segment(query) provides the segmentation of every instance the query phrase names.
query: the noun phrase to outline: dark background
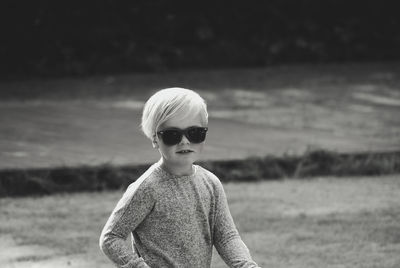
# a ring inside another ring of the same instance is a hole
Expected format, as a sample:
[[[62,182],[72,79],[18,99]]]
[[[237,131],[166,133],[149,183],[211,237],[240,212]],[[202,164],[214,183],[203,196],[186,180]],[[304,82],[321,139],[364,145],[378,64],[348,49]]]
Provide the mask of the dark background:
[[[180,1],[154,0],[120,1],[105,0],[91,1],[30,1],[2,1],[1,15],[2,39],[0,43],[0,79],[39,77],[81,76],[96,74],[130,72],[156,72],[181,69],[269,66],[279,64],[400,60],[400,19],[396,1],[314,0],[216,1]]]

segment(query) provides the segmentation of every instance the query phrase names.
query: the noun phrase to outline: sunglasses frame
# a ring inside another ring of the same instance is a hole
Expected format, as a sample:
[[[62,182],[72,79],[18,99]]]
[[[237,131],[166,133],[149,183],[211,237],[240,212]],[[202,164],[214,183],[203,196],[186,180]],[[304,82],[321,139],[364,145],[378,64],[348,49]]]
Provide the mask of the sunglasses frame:
[[[208,127],[206,127],[192,126],[185,129],[182,129],[173,127],[167,128],[163,130],[156,132],[161,138],[164,144],[168,146],[173,146],[180,143],[182,141],[183,135],[188,139],[190,143],[199,144],[205,141],[205,139],[199,142],[193,142],[189,136],[189,131],[195,129],[200,129],[205,132],[205,137],[208,130]],[[166,131],[170,131],[169,130],[177,131],[180,135],[180,137],[179,141],[173,144],[166,143],[163,136]]]

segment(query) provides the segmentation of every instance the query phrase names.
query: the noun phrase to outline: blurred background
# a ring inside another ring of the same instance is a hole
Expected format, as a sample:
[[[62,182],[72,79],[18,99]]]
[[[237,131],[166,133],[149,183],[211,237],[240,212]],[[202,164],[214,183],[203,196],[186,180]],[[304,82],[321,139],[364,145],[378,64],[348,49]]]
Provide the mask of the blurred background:
[[[146,99],[158,89],[175,86],[187,87],[198,91],[208,101],[211,118],[210,145],[203,159],[239,158],[269,154],[302,153],[312,147],[343,151],[383,151],[399,149],[399,120],[396,115],[400,108],[399,75],[400,20],[393,1],[378,2],[374,0],[360,1],[313,0],[232,1],[228,3],[220,1],[118,1],[103,0],[94,2],[14,1],[3,1],[1,11],[2,41],[0,45],[1,150],[0,167],[43,167],[55,165],[150,163],[158,157],[139,130],[141,110]],[[229,136],[224,129],[231,129]]]
[[[2,34],[0,71],[3,79],[18,77],[52,77],[134,72],[146,72],[188,69],[235,67],[264,67],[278,64],[399,60],[399,19],[394,1],[389,0],[382,2],[374,0],[359,1],[329,0],[322,1],[310,0],[294,0],[242,1],[198,1],[194,2],[157,0],[149,1],[119,1],[101,0],[95,2],[55,1],[2,1]]]

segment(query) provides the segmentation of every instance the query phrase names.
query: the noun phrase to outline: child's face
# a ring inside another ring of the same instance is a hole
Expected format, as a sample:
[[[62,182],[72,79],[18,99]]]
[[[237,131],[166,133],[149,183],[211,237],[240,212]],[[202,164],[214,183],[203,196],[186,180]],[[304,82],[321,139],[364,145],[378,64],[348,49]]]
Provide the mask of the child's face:
[[[176,145],[166,145],[160,135],[156,135],[157,146],[160,153],[163,161],[163,165],[172,173],[178,175],[185,175],[181,173],[186,173],[190,174],[192,169],[192,165],[199,157],[203,149],[204,142],[198,143],[191,143],[185,135],[182,136],[182,140]],[[200,115],[191,115],[183,117],[175,117],[168,120],[161,125],[157,131],[162,131],[171,128],[177,128],[182,130],[191,127],[195,126],[200,127],[204,127]]]

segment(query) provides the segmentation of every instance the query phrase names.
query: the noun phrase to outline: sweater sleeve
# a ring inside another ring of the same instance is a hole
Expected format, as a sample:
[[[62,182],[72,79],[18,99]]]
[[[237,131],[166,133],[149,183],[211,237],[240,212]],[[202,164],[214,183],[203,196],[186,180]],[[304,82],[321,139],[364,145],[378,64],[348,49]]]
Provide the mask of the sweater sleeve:
[[[126,191],[114,209],[104,227],[100,237],[100,247],[106,256],[119,267],[128,268],[147,268],[149,267],[139,255],[139,254],[127,245],[126,240],[129,234],[141,223],[151,210],[154,204],[152,196],[149,190],[145,189],[138,189],[140,185],[133,183]]]
[[[214,232],[214,244],[220,256],[229,267],[234,268],[255,268],[259,267],[253,260],[247,247],[242,240],[235,225],[229,209],[227,199],[222,185],[219,180],[216,188],[216,206]]]

